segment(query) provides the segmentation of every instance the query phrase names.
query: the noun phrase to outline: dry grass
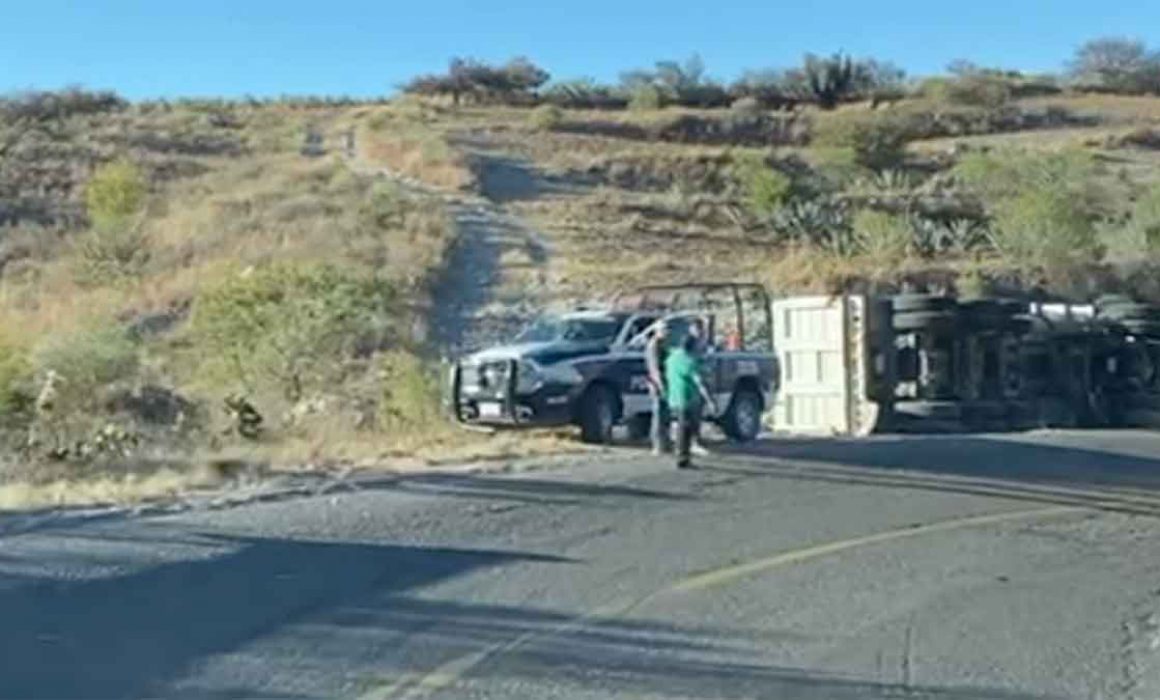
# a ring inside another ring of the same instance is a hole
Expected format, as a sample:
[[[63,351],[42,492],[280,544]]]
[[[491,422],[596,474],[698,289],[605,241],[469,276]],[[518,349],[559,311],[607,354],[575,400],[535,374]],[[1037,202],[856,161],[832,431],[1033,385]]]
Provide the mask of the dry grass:
[[[1053,96],[1021,100],[1019,104],[1035,108],[1042,108],[1054,106],[1066,108],[1076,113],[1097,114],[1110,121],[1144,123],[1153,123],[1160,122],[1160,99],[1146,96],[1128,96],[1095,94],[1077,95]]]
[[[503,431],[488,433],[458,428],[445,418],[440,418],[439,422],[410,428],[403,434],[356,431],[344,425],[330,431],[311,431],[311,435],[289,439],[262,452],[275,464],[294,464],[326,462],[335,460],[389,466],[401,460],[419,461],[424,464],[450,464],[458,462],[556,454],[589,449],[577,440],[573,430]]]
[[[132,474],[96,476],[92,478],[60,479],[46,483],[18,482],[0,485],[0,511],[87,505],[129,505],[152,501],[173,499],[193,489],[217,486],[218,481],[206,473],[186,473],[164,469],[147,475]]]
[[[419,105],[405,102],[401,104],[367,112],[354,122],[366,167],[383,167],[415,179],[430,186],[447,190],[464,190],[474,185],[475,177],[464,155],[449,144],[438,116],[441,112]]]

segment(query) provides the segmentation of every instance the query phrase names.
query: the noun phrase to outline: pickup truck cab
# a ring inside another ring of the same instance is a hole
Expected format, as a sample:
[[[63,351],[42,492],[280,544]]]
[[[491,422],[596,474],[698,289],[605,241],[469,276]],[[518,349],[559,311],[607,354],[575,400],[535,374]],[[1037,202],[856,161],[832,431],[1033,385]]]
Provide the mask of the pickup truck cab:
[[[723,413],[710,417],[735,441],[753,440],[762,430],[762,415],[772,404],[778,373],[772,346],[769,300],[762,288],[752,285],[718,284],[644,288],[626,302],[621,298],[604,309],[541,315],[508,344],[485,349],[457,360],[451,372],[449,406],[455,419],[470,424],[497,426],[537,426],[578,425],[585,442],[608,443],[617,424],[626,424],[636,438],[646,434],[652,410],[646,374],[645,346],[662,322],[668,324],[671,344],[680,343],[694,323],[700,323],[706,332],[703,350],[705,380]],[[720,305],[701,305],[684,300],[658,303],[657,299],[692,289],[727,297],[736,307],[733,313],[722,313]],[[759,323],[751,323],[748,335],[741,305],[741,289],[758,300]]]

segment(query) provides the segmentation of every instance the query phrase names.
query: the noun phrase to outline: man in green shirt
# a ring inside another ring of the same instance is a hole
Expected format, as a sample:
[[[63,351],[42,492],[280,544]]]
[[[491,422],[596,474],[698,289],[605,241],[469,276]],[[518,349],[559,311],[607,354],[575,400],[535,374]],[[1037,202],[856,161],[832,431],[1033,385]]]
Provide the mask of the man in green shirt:
[[[669,354],[665,361],[666,396],[672,413],[676,418],[678,426],[677,447],[677,466],[682,469],[692,467],[690,452],[693,443],[699,435],[703,407],[707,404],[712,412],[716,413],[715,401],[704,385],[701,375],[701,363],[697,350],[697,337],[690,333],[683,340],[679,347]]]

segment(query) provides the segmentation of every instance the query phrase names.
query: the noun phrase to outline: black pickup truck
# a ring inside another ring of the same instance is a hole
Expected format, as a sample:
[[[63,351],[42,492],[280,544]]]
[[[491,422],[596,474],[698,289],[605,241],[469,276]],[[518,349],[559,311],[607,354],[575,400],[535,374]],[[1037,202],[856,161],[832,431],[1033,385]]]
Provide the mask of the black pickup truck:
[[[452,370],[448,401],[454,419],[465,423],[494,426],[545,426],[577,424],[586,442],[608,443],[615,425],[624,423],[635,438],[646,434],[651,412],[644,354],[645,345],[662,321],[668,323],[671,343],[678,344],[696,321],[707,331],[704,349],[704,378],[723,413],[708,418],[718,423],[730,439],[752,441],[761,431],[763,413],[771,404],[779,376],[772,344],[772,321],[768,295],[762,286],[726,283],[646,287],[618,298],[605,308],[541,316],[507,345],[488,348],[457,360]]]

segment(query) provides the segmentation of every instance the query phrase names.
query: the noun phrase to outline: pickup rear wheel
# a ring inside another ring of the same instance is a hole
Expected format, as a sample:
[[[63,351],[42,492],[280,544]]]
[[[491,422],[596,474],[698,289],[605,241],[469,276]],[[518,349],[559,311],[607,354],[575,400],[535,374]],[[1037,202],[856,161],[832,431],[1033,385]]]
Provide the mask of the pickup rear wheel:
[[[612,440],[613,428],[616,420],[617,398],[614,393],[608,386],[597,385],[592,387],[585,393],[581,403],[579,414],[579,421],[581,429],[581,437],[584,442],[594,444],[609,444]]]
[[[739,442],[748,442],[754,440],[760,434],[762,417],[762,397],[758,392],[750,387],[742,387],[735,392],[724,417],[722,428],[728,437]]]

